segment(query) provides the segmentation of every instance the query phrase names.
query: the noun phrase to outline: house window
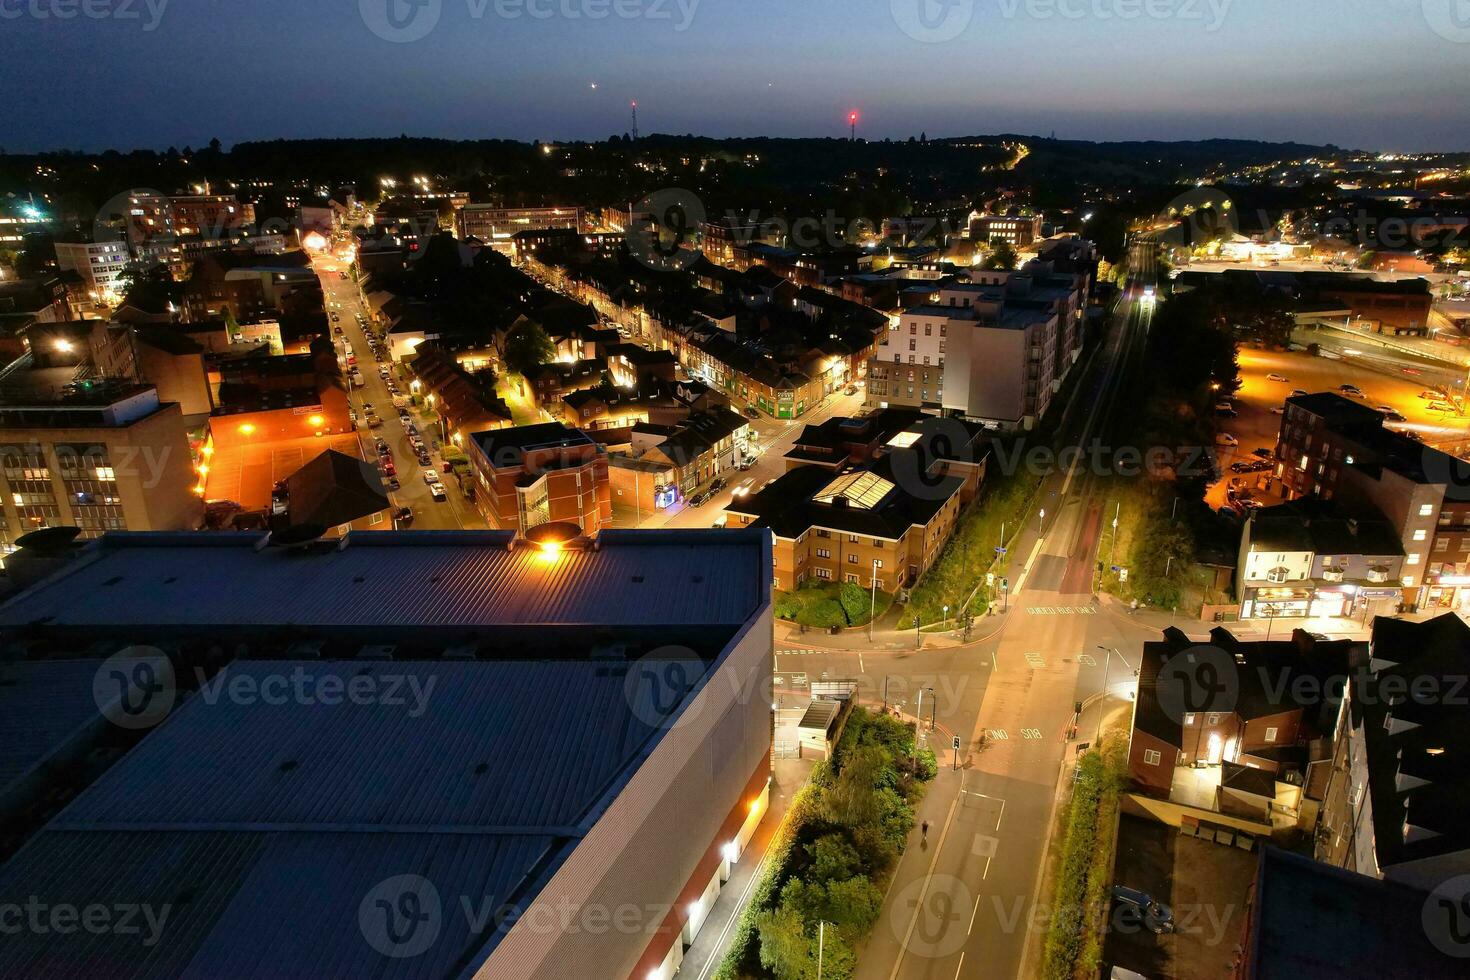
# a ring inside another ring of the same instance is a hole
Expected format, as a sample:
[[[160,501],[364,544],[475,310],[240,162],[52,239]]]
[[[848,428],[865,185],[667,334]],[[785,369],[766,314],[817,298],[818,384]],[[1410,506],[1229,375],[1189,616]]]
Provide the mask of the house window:
[[[1221,717],[1221,713],[1209,713],[1207,717],[1207,724],[1212,727],[1219,724]]]
[[[1287,581],[1291,572],[1286,566],[1276,566],[1268,571],[1266,577],[1267,581],[1274,584],[1280,584]]]
[[[820,547],[817,551],[817,558],[830,559],[831,557],[831,551],[828,549],[822,549]]]
[[[857,564],[858,558],[856,554],[849,553],[847,556],[848,563],[853,564]]]
[[[1410,566],[1416,566],[1420,564],[1421,560],[1421,555],[1417,554],[1412,554],[1407,556],[1406,560],[1406,564]]]
[[[875,568],[881,569],[884,567],[884,563],[882,559],[875,560]]]
[[[1413,541],[1420,542],[1427,540],[1428,533],[1426,530],[1420,529],[1413,532]]]
[[[1433,504],[1423,504],[1420,509],[1420,517],[1430,517],[1433,513]]]
[[[1144,765],[1157,766],[1161,763],[1161,753],[1157,750],[1145,750],[1143,755]]]
[[[1273,743],[1276,741],[1278,730],[1276,727],[1268,727],[1266,730],[1264,740],[1268,743]]]
[[[845,575],[845,580],[850,583],[856,584],[860,584],[860,576],[854,573],[849,573]]]
[[[1195,724],[1195,715],[1192,713],[1186,713],[1184,716],[1183,723],[1186,727]]]
[[[858,536],[850,534],[848,539],[849,543],[854,544],[858,543]]]
[[[823,568],[816,568],[815,573],[816,577],[825,580],[830,580],[831,576],[830,570]]]

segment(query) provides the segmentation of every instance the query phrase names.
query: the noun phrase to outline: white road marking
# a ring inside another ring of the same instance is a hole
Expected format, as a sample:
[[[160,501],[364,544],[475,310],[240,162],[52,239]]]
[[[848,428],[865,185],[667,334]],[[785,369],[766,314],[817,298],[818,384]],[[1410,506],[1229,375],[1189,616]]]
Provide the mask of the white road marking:
[[[959,800],[958,795],[949,809],[948,815],[937,845],[934,850],[929,867],[925,875],[924,884],[916,902],[913,914],[900,946],[889,980],[897,980],[909,943],[916,928],[918,919],[923,909],[936,864],[948,834]]]

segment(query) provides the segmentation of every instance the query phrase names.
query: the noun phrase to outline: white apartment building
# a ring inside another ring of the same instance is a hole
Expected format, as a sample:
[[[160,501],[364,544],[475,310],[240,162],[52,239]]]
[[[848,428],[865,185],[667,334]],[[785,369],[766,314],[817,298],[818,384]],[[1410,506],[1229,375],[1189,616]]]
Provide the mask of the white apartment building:
[[[110,304],[119,298],[120,290],[116,281],[131,259],[127,243],[123,241],[99,242],[56,242],[55,248],[60,270],[74,271],[80,275],[93,302]]]
[[[1057,334],[1062,320],[1051,304],[1009,298],[1009,273],[986,273],[990,281],[940,286],[931,303],[906,310],[870,362],[868,396],[870,407],[906,406],[965,417],[1002,430],[1030,429],[1043,416],[1059,384]]]

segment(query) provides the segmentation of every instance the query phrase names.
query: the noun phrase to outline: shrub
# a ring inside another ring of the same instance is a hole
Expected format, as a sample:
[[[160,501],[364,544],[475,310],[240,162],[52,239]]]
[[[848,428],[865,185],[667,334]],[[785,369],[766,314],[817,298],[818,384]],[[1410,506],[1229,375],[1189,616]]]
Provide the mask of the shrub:
[[[866,621],[872,604],[872,598],[869,592],[853,582],[844,582],[841,586],[839,592],[839,601],[849,624],[855,624]]]
[[[824,598],[808,604],[802,612],[800,619],[805,625],[816,628],[825,629],[833,627],[842,627],[847,625],[846,617],[841,606],[837,600]]]
[[[818,838],[806,848],[810,861],[808,872],[815,880],[843,880],[858,874],[862,869],[862,858],[845,836],[830,832]]]
[[[774,604],[774,613],[779,618],[789,620],[796,620],[803,608],[803,601],[795,594],[782,592],[777,595]]]

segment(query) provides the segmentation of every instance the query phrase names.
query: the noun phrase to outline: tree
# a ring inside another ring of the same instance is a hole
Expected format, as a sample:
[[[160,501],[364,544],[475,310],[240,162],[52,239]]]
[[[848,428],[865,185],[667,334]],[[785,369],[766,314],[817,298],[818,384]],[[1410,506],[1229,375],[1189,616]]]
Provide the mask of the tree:
[[[554,344],[541,326],[533,322],[526,321],[512,329],[505,342],[504,359],[512,371],[523,374],[551,360],[555,352]]]
[[[989,270],[1003,270],[1010,271],[1016,268],[1017,256],[1013,247],[1003,239],[993,238],[990,243],[991,251],[984,261],[983,268]]]
[[[761,965],[771,971],[778,980],[807,980],[815,974],[815,960],[811,943],[805,933],[803,920],[795,909],[783,903],[778,909],[760,914],[756,922],[759,939],[759,956]]]
[[[809,872],[815,880],[844,880],[858,874],[862,869],[861,856],[842,834],[830,833],[818,838],[806,848],[811,861]]]

